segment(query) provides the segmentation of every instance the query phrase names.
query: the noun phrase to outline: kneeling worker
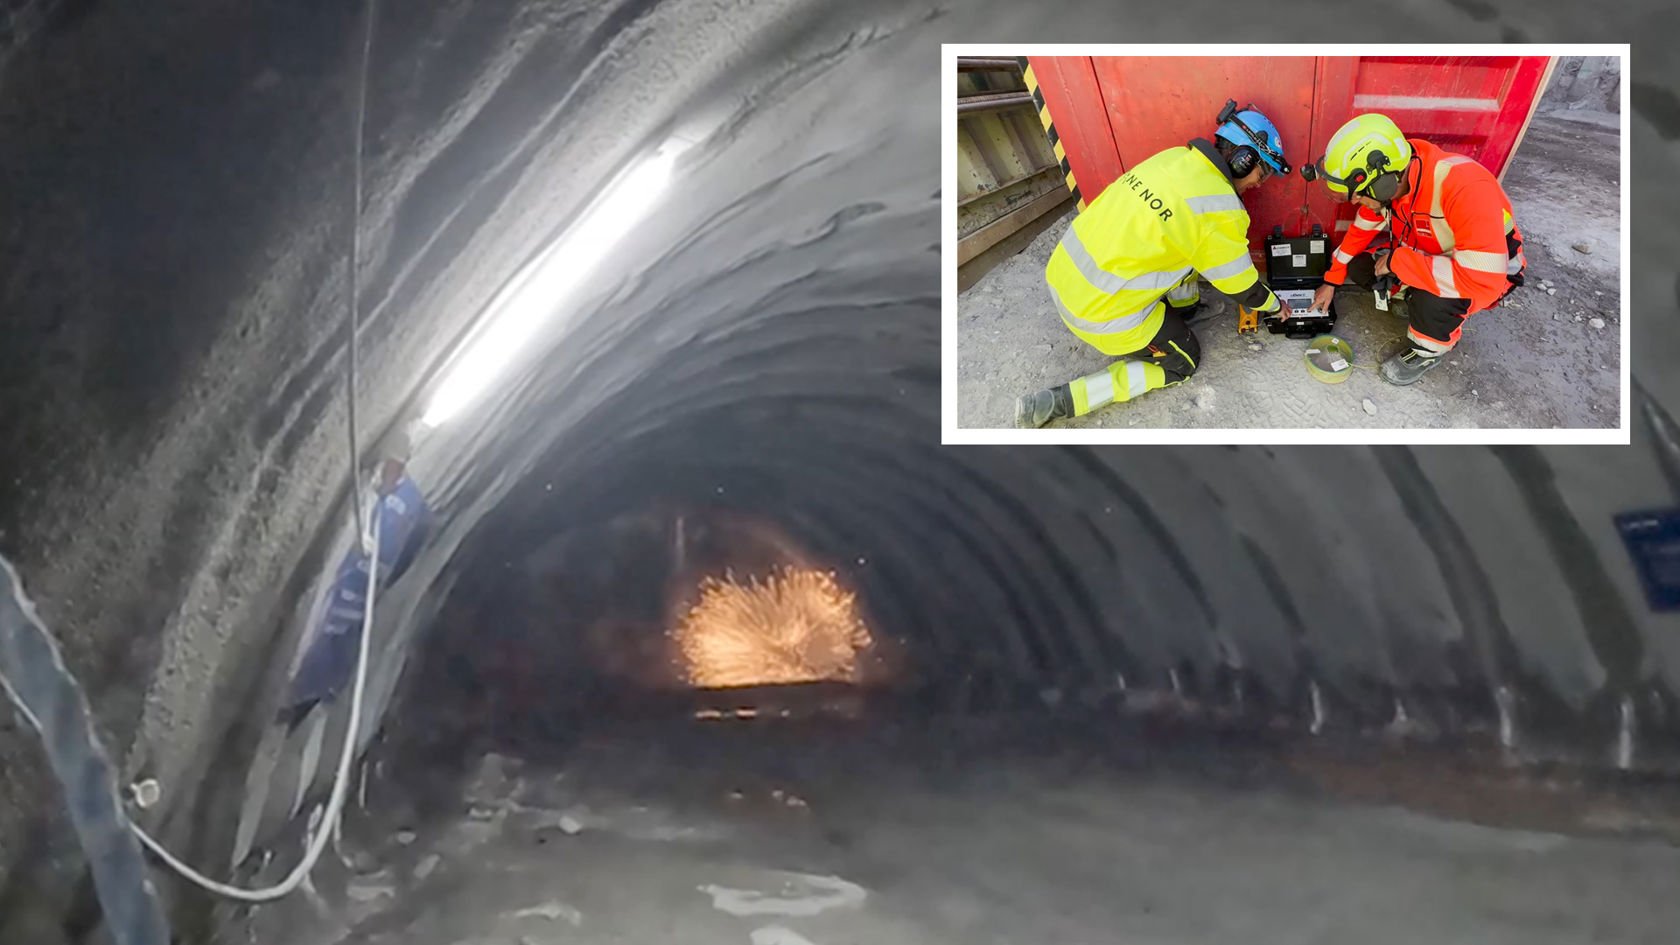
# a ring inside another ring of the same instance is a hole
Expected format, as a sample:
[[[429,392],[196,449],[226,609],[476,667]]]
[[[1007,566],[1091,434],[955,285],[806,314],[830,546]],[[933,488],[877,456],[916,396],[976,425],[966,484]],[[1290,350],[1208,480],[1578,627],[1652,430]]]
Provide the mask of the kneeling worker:
[[[1421,139],[1407,139],[1391,119],[1379,114],[1363,114],[1347,122],[1331,137],[1321,162],[1301,168],[1306,179],[1322,178],[1330,190],[1360,205],[1352,226],[1336,251],[1313,305],[1321,310],[1330,303],[1336,286],[1350,281],[1365,287],[1403,292],[1408,323],[1408,342],[1383,360],[1380,371],[1385,380],[1400,386],[1415,383],[1458,343],[1464,321],[1473,313],[1495,306],[1512,288],[1522,285],[1526,261],[1510,201],[1492,172],[1467,156],[1452,153]],[[1387,250],[1370,256],[1365,252],[1385,229]]]
[[[1077,216],[1052,256],[1045,273],[1050,292],[1065,324],[1075,335],[1106,355],[1135,357],[1117,361],[1100,372],[1017,399],[1016,426],[1034,428],[1053,420],[1083,415],[1112,402],[1129,401],[1147,391],[1179,384],[1197,370],[1201,346],[1186,320],[1199,303],[1198,273],[1220,292],[1257,311],[1289,314],[1287,306],[1262,282],[1249,254],[1249,215],[1238,195],[1289,169],[1275,125],[1251,106],[1239,112],[1232,101],[1221,114],[1213,143],[1201,138],[1153,155],[1116,180]]]

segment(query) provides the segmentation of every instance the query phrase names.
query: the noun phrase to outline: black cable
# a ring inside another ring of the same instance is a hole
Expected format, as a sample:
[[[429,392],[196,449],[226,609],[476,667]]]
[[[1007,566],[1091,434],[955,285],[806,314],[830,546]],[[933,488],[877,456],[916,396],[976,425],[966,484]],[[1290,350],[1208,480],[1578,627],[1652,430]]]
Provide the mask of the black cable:
[[[353,191],[350,212],[351,239],[348,266],[347,306],[348,310],[348,368],[346,372],[348,421],[347,428],[350,457],[352,515],[358,543],[362,542],[367,531],[357,485],[361,478],[358,425],[356,406],[356,369],[359,351],[359,291],[361,244],[360,238],[363,195],[363,159],[367,92],[377,0],[367,0],[364,9],[363,39],[354,120],[352,165]]]
[[[1405,222],[1407,235],[1402,245],[1412,248],[1412,238],[1415,234],[1415,229],[1407,213]],[[1421,161],[1414,153],[1403,176],[1410,174],[1414,166],[1418,171],[1418,184],[1421,185]],[[1407,183],[1408,193],[1417,193],[1417,188],[1408,179]],[[1390,200],[1389,209],[1391,216],[1400,216],[1395,211]],[[1397,238],[1398,233],[1394,233]]]

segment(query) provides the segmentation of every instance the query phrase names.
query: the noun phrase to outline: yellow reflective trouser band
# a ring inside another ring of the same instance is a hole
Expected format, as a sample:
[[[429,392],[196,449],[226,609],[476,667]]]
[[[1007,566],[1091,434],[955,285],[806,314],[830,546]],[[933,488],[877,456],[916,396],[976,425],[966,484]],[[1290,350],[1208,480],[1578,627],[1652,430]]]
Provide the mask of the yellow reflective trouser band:
[[[1182,281],[1175,285],[1167,292],[1166,297],[1168,304],[1175,308],[1181,308],[1191,306],[1199,300],[1199,281],[1193,272]]]
[[[1070,383],[1075,416],[1082,416],[1111,403],[1128,401],[1146,392],[1167,386],[1167,375],[1159,365],[1135,360],[1122,360],[1109,365],[1102,371],[1076,379]]]

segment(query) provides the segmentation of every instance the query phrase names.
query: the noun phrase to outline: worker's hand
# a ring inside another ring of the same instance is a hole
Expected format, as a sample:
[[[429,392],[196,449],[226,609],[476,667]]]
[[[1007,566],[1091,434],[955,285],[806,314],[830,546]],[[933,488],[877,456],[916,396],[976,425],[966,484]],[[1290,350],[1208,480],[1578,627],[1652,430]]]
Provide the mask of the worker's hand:
[[[1385,251],[1377,257],[1374,269],[1375,275],[1379,277],[1390,274],[1389,260],[1390,254]]]
[[[1313,311],[1328,312],[1333,299],[1336,286],[1329,283],[1324,283],[1315,291],[1312,305]]]
[[[1274,316],[1280,320],[1287,320],[1293,315],[1292,310],[1288,302],[1278,295],[1279,308]]]

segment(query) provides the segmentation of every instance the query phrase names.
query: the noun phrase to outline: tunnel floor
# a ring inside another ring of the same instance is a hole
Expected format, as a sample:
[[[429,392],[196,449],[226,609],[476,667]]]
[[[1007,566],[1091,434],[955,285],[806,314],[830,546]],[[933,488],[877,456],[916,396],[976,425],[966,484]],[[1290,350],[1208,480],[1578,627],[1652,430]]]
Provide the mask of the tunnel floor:
[[[229,943],[410,943],[420,945],[525,945],[667,941],[780,945],[856,943],[1337,942],[1670,942],[1680,909],[1671,891],[1680,853],[1671,836],[1629,836],[1627,813],[1589,804],[1563,817],[1531,803],[1531,822],[1555,821],[1557,829],[1486,826],[1323,787],[1330,781],[1395,783],[1382,764],[1359,763],[1335,777],[1244,744],[1073,723],[1046,715],[942,720],[615,722],[548,745],[501,745],[502,753],[472,751],[456,764],[393,759],[371,780],[366,809],[351,812],[338,858],[325,858],[308,896],[225,918],[216,940]],[[1508,799],[1486,805],[1508,822],[1523,820]],[[1441,796],[1465,794],[1423,768]]]

